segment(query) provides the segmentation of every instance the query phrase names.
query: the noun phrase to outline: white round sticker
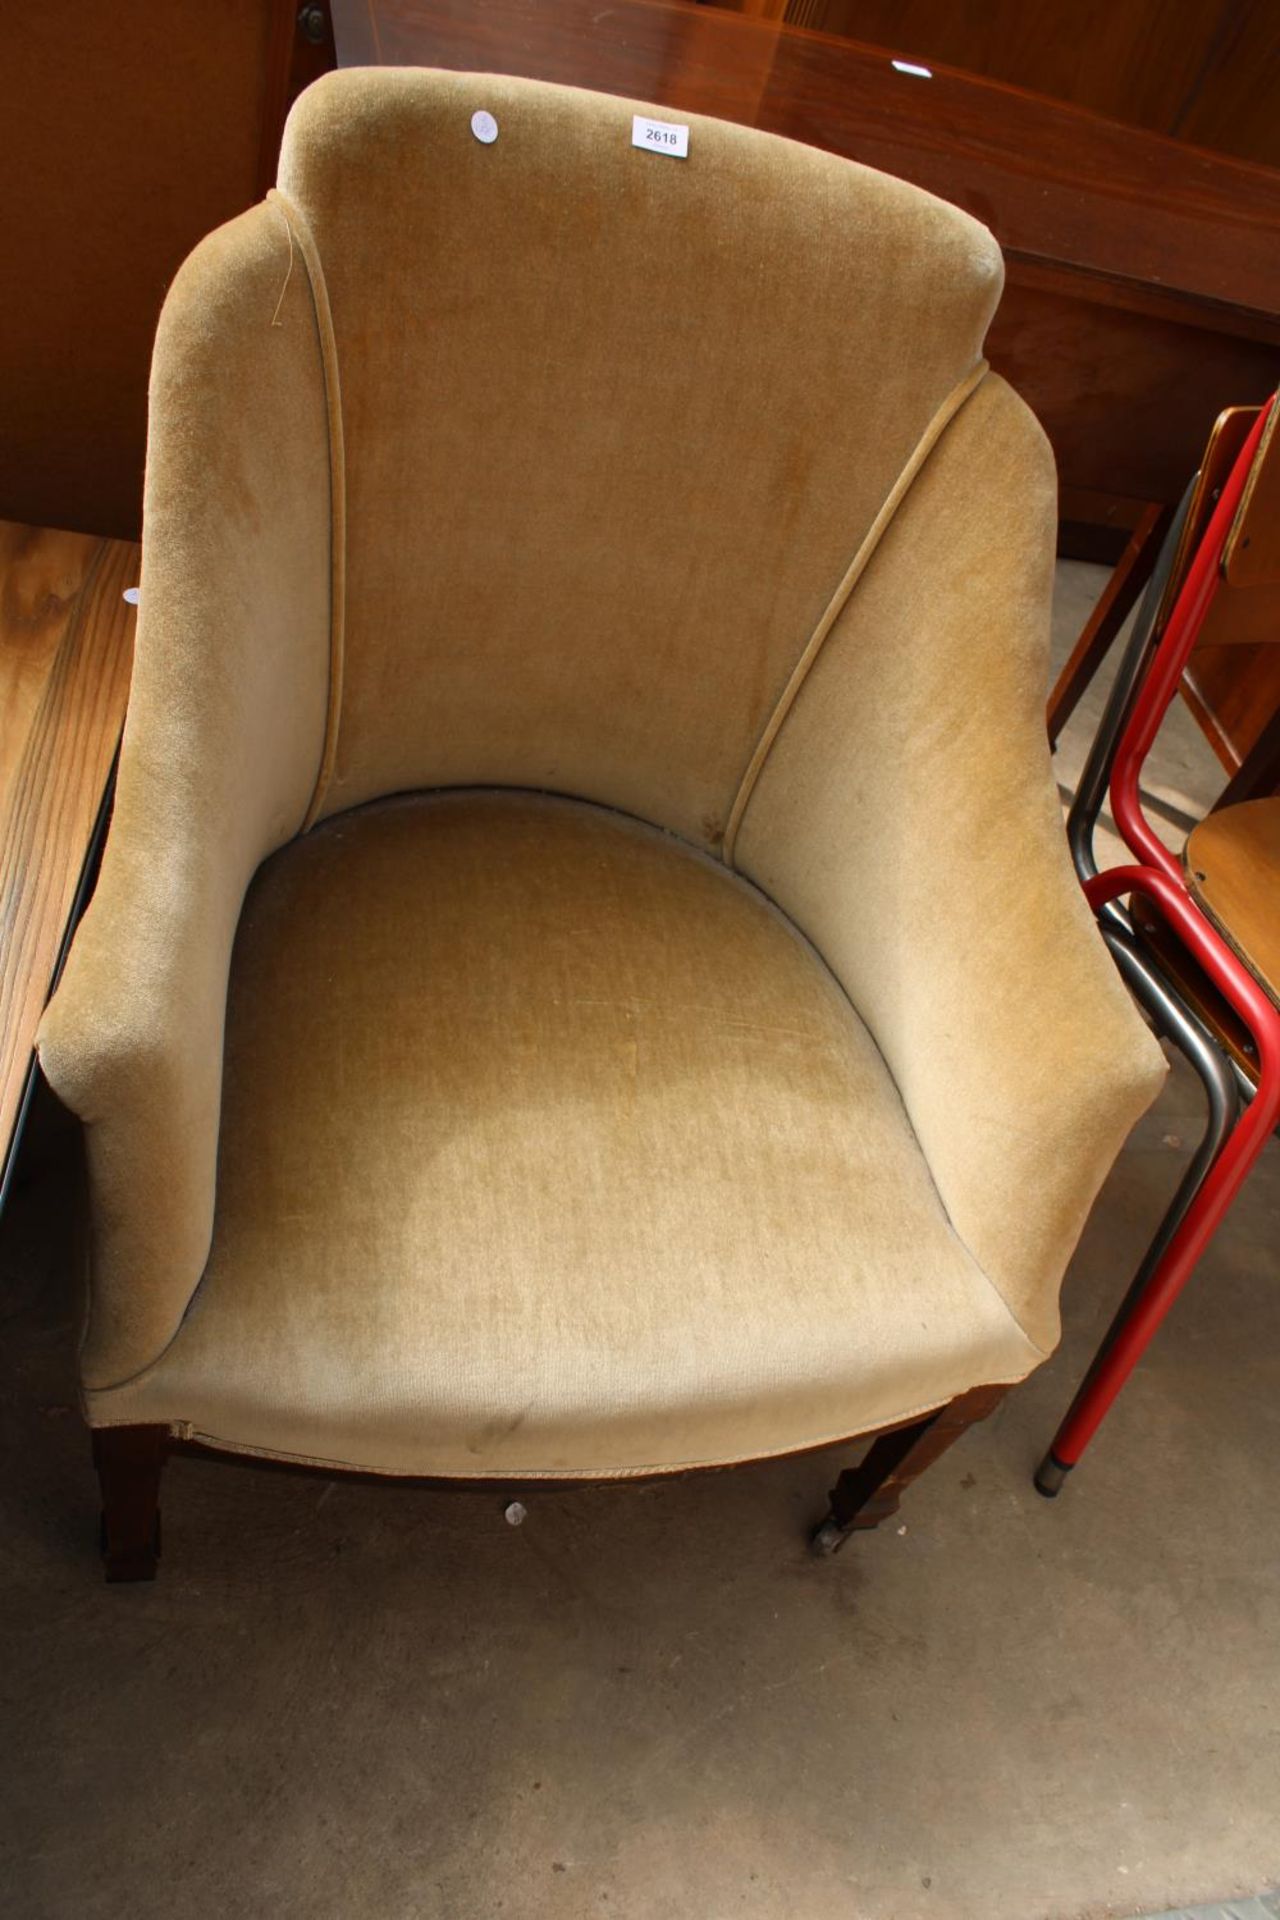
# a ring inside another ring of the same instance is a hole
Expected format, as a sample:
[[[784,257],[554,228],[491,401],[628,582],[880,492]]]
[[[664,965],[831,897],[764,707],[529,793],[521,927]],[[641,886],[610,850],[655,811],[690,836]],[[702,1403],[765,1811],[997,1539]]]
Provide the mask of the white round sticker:
[[[497,123],[492,114],[484,110],[477,110],[471,117],[471,128],[475,137],[484,144],[491,144],[496,140],[498,133]]]

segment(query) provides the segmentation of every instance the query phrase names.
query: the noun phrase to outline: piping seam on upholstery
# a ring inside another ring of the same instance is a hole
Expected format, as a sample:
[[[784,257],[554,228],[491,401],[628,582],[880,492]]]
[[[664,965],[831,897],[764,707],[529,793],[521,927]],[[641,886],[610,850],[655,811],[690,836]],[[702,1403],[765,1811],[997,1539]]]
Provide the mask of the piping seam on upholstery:
[[[715,1460],[700,1459],[658,1464],[650,1463],[622,1468],[567,1468],[533,1469],[503,1466],[473,1468],[465,1472],[425,1472],[418,1469],[380,1467],[228,1440],[198,1427],[194,1422],[175,1415],[156,1422],[167,1427],[172,1438],[207,1446],[218,1452],[250,1458],[287,1462],[297,1466],[397,1479],[469,1483],[489,1481],[555,1482],[562,1481],[622,1483],[640,1478],[658,1479],[797,1457],[861,1440],[948,1406],[955,1394],[939,1399],[931,1398],[896,1415],[885,1427],[866,1429],[852,1434],[841,1432],[768,1452]],[[118,1420],[88,1421],[92,1431],[137,1424],[136,1415],[130,1414]],[[975,1381],[975,1386],[1015,1386],[1028,1376],[1024,1373],[1012,1380]]]
[[[944,431],[987,374],[989,364],[983,358],[940,404],[898,475],[800,655],[752,753],[734,799],[724,837],[723,860],[732,869],[737,837],[747,808],[775,740],[789,714],[826,639],[914,481]]]
[[[322,262],[305,219],[284,195],[274,188],[268,191],[267,200],[277,205],[304,260],[317,325],[326,405],[330,482],[330,640],[329,685],[324,737],[316,780],[301,827],[303,833],[315,824],[326,795],[335,763],[343,692],[345,621],[345,456],[338,358],[330,304]]]

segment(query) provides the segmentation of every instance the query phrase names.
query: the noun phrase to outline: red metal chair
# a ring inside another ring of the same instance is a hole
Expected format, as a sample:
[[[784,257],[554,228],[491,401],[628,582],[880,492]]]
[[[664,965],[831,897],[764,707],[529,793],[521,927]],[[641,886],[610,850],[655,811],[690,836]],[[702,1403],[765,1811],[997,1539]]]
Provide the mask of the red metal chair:
[[[1142,894],[1248,1028],[1256,1045],[1257,1087],[1142,1283],[1130,1292],[1071,1405],[1036,1476],[1037,1489],[1052,1498],[1081,1456],[1204,1252],[1280,1116],[1280,1010],[1197,905],[1184,884],[1181,868],[1145,818],[1140,793],[1141,771],[1221,581],[1224,559],[1275,400],[1263,408],[1230,474],[1132,706],[1112,767],[1110,795],[1114,822],[1138,862],[1087,878],[1085,893],[1100,917],[1110,901]]]

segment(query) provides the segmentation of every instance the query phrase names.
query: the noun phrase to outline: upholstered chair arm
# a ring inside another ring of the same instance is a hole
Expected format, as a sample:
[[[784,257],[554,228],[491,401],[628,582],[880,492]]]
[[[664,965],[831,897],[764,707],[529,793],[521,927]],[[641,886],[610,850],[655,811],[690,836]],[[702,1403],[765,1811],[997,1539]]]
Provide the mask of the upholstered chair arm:
[[[281,211],[267,204],[233,222],[206,240],[178,274],[160,322],[152,373],[140,607],[133,680],[112,823],[97,889],[38,1035],[39,1059],[55,1091],[85,1122],[94,1225],[84,1377],[90,1389],[127,1380],[155,1359],[175,1332],[203,1271],[212,1229],[227,973],[244,891],[260,860],[303,826],[324,748],[328,702],[330,613],[330,492],[327,409],[310,284]]]
[[[735,850],[737,866],[763,886],[815,941],[870,1028],[891,1069],[953,1225],[1029,1337],[1046,1352],[1057,1341],[1059,1281],[1089,1208],[1129,1129],[1158,1091],[1164,1056],[1133,1008],[1093,923],[1069,863],[1044,724],[1056,501],[1052,456],[1034,419],[1001,380],[989,375],[949,427],[904,502],[799,691],[749,800]]]

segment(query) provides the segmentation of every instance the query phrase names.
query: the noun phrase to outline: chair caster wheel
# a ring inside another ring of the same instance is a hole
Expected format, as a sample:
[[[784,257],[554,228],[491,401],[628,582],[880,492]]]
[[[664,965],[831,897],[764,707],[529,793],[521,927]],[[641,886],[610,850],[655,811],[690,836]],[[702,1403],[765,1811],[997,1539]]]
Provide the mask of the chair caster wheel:
[[[828,1557],[835,1554],[845,1543],[847,1536],[845,1532],[833,1518],[829,1517],[815,1528],[810,1537],[810,1549],[815,1557]]]

